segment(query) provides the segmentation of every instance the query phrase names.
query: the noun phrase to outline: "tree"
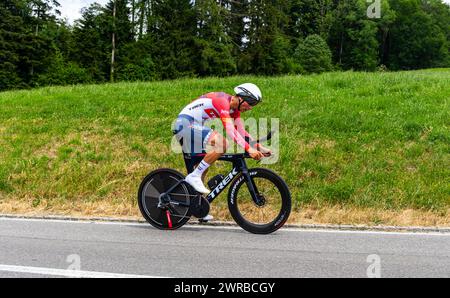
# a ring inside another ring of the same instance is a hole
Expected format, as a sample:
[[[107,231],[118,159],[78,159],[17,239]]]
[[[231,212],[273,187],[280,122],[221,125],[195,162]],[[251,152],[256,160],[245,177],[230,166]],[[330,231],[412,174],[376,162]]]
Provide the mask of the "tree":
[[[388,0],[381,0],[381,10],[382,14],[381,18],[376,20],[378,27],[378,39],[380,46],[380,61],[382,65],[388,65],[389,47],[389,39],[390,32],[392,25],[396,18],[396,14],[394,10],[392,10],[390,4]]]
[[[389,41],[389,51],[388,64],[391,69],[412,69],[449,66],[449,40],[448,33],[450,17],[449,16],[449,7],[441,2],[433,1],[409,0],[398,0],[391,2],[392,7],[396,12],[397,18],[393,24],[390,32]],[[436,13],[435,9],[439,11],[442,10],[442,13]],[[447,18],[447,22],[443,21]]]
[[[212,75],[221,76],[233,74],[236,70],[236,64],[232,55],[232,49],[231,38],[225,33],[225,17],[228,11],[215,0],[197,0],[194,6],[197,22],[197,32],[195,42],[196,51],[197,55],[193,62],[196,64],[196,73],[202,76]]]
[[[132,24],[129,19],[130,10],[127,5],[128,0],[111,0],[106,6],[100,17],[106,22],[106,28],[111,41],[108,47],[111,54],[110,59],[110,72],[109,80],[114,83],[114,73],[116,65],[121,63],[121,49],[127,44],[134,41],[133,34],[132,35],[133,29]]]
[[[450,4],[444,3],[440,0],[430,0],[423,3],[423,8],[426,13],[430,15],[435,22],[435,24],[439,27],[441,32],[446,36],[446,46],[445,44],[446,49],[443,53],[442,62],[440,62],[441,66],[448,67],[450,66]]]
[[[139,19],[137,23],[139,24],[139,39],[141,39],[143,38],[144,30],[144,26],[146,18],[146,13],[147,9],[146,8],[148,5],[149,0],[138,0],[137,7],[138,7],[138,11]]]
[[[193,8],[193,3],[189,0],[168,0],[164,1],[154,1],[153,12],[154,24],[148,33],[154,38],[155,46],[153,52],[153,60],[162,79],[171,79],[186,76],[191,76],[195,74],[195,66],[192,57],[196,57],[195,48],[195,44],[197,28],[196,25],[196,14]]]
[[[307,37],[304,41],[300,43],[296,51],[295,56],[302,69],[307,73],[319,73],[332,70],[332,57],[331,52],[325,40],[318,35],[314,34]]]
[[[27,23],[28,25],[32,25],[36,36],[38,35],[40,27],[44,25],[49,22],[55,22],[56,18],[52,11],[54,10],[57,15],[61,14],[58,8],[60,5],[58,1],[54,0],[29,0],[25,2],[27,2],[32,14],[31,13],[32,18]]]
[[[285,33],[288,23],[288,15],[289,1],[282,0],[278,1],[273,0],[271,1],[250,1],[248,5],[247,18],[247,33],[243,51],[239,64],[239,71],[246,73],[273,75],[288,72],[288,67],[290,64],[288,59],[291,54],[291,49],[288,38]]]
[[[55,21],[55,17],[51,11],[59,4],[55,1],[19,0],[5,0],[0,3],[0,8],[2,16],[0,20],[0,40],[4,41],[0,44],[0,59],[3,60],[0,66],[0,72],[3,79],[1,89],[19,87],[32,86],[38,75],[45,71],[46,66],[55,49],[51,39],[45,34],[41,34],[39,28],[43,29],[47,32],[53,29],[52,25]]]
[[[18,86],[24,87],[25,84],[19,75],[19,71],[18,71],[20,60],[21,59],[18,53],[18,49],[21,47],[20,40],[24,38],[25,32],[22,18],[20,16],[21,7],[19,1],[10,0],[6,0],[0,3],[0,81],[0,91],[20,87]]]
[[[104,6],[94,4],[83,10],[81,19],[72,27],[58,20],[58,0],[1,0],[0,5],[0,90],[38,86],[93,81],[170,79],[187,76],[224,76],[239,73],[263,75],[273,75],[296,72],[320,72],[334,68],[372,71],[382,64],[393,70],[450,66],[450,6],[441,0],[381,0],[381,18],[372,18],[367,14],[370,3],[365,0],[111,0]],[[331,49],[332,63],[328,60]]]
[[[52,50],[51,41],[44,38],[40,38],[39,33],[39,29],[55,22],[56,18],[53,11],[54,9],[56,14],[60,15],[60,13],[57,9],[60,5],[58,1],[54,0],[27,0],[26,2],[31,13],[27,17],[25,24],[32,26],[34,31],[34,38],[28,42],[32,43],[28,47],[28,54],[30,65],[29,75],[31,80],[33,80],[35,71],[35,67],[41,67],[46,64],[41,63],[43,57],[49,57],[48,52]],[[39,70],[37,70],[38,74]]]
[[[112,34],[111,32],[112,37],[112,41],[111,45],[112,49],[111,56],[110,77],[110,81],[114,83],[114,69],[115,61],[116,41],[116,18],[117,6],[117,2],[118,1],[114,0],[112,2],[113,7],[112,22]]]
[[[51,85],[64,85],[75,84],[88,83],[92,82],[91,78],[88,73],[85,69],[80,67],[74,62],[67,62],[60,51],[57,48],[56,52],[52,58],[51,62],[45,72],[39,75],[36,80],[36,85],[40,86]]]
[[[331,24],[332,18],[333,0],[293,0],[290,5],[288,34],[293,37],[301,39],[313,34],[321,35],[324,39],[328,39],[328,34]]]
[[[103,82],[107,80],[110,68],[110,64],[109,60],[110,56],[109,48],[110,40],[106,25],[107,23],[102,16],[103,8],[98,4],[94,3],[87,8],[83,9],[81,19],[76,21],[75,27],[73,33],[76,46],[73,49],[72,55],[75,61],[77,61],[81,67],[85,68],[94,81],[99,82]]]
[[[152,56],[154,44],[154,40],[151,36],[147,36],[137,41],[126,44],[122,49],[122,60],[117,69],[117,79],[121,81],[151,81],[159,78]]]
[[[376,21],[367,17],[367,4],[365,0],[343,0],[338,2],[333,15],[333,21],[329,35],[329,42],[335,62],[341,67],[345,69],[351,69],[374,70],[378,64],[379,60],[379,42],[377,38],[378,29]]]

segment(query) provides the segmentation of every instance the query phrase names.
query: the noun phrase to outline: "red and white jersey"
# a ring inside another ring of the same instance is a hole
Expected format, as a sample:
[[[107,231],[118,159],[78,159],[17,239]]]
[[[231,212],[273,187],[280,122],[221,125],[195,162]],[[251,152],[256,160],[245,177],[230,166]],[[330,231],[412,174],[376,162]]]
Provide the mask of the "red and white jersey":
[[[194,101],[188,105],[181,111],[180,115],[187,115],[193,118],[198,123],[202,124],[207,121],[212,119],[223,118],[234,118],[232,119],[240,118],[240,111],[234,111],[230,108],[230,104],[232,96],[228,94],[221,92],[213,92],[204,95]]]
[[[232,110],[230,106],[232,96],[223,92],[213,92],[204,95],[194,101],[188,105],[181,111],[180,115],[186,115],[192,117],[194,121],[202,125],[207,121],[218,118],[221,119],[227,133],[233,140],[247,151],[251,146],[245,141],[244,137],[249,137],[250,141],[252,138],[245,129],[238,110]],[[234,120],[234,125],[231,125],[225,120],[230,118]]]

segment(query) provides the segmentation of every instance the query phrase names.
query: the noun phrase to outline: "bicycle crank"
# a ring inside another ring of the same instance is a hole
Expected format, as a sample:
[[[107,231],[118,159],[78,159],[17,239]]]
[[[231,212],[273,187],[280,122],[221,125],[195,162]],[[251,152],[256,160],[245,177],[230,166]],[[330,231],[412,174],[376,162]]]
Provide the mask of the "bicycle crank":
[[[202,218],[208,215],[210,210],[210,203],[203,197],[199,195],[191,199],[190,204],[190,212],[194,217],[198,218]]]

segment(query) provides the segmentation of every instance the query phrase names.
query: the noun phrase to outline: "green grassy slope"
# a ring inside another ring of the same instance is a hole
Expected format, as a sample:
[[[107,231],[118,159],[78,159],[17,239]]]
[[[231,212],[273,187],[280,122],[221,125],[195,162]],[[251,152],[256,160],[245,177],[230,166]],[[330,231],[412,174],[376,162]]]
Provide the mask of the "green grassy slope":
[[[211,91],[232,92],[232,86],[249,81],[259,84],[265,96],[265,102],[242,117],[271,117],[280,119],[280,161],[270,167],[284,177],[291,188],[297,207],[313,206],[341,206],[395,210],[412,209],[430,210],[445,215],[450,207],[450,69],[394,73],[331,73],[311,76],[208,78],[146,83],[123,83],[102,85],[44,88],[35,90],[0,93],[0,202],[20,201],[31,209],[41,207],[68,210],[75,208],[80,203],[105,202],[113,206],[127,206],[134,211],[136,191],[140,181],[148,171],[161,167],[174,167],[183,172],[182,158],[170,151],[171,134],[170,125],[183,106],[201,94]],[[213,172],[225,171],[225,165],[219,165]]]

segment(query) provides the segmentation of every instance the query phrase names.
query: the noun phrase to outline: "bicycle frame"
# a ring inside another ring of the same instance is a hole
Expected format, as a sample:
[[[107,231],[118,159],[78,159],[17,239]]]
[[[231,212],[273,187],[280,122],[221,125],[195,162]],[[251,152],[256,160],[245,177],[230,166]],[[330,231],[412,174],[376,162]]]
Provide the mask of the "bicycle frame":
[[[209,193],[206,198],[211,204],[218,196],[233,180],[236,176],[242,173],[248,187],[253,200],[258,204],[260,203],[259,193],[255,184],[249,173],[247,165],[244,159],[250,157],[247,152],[242,154],[226,154],[219,158],[219,160],[224,161],[231,162],[233,165],[233,167],[229,174],[218,184],[216,188]],[[193,156],[189,154],[184,154],[184,158],[188,174],[194,170],[195,165],[202,161],[205,154],[200,154]],[[183,180],[177,183],[166,192],[168,194],[181,184],[186,182]]]
[[[243,153],[239,154],[225,154],[219,158],[219,160],[233,163],[233,168],[229,174],[219,183],[215,189],[210,192],[206,198],[211,204],[223,190],[232,182],[235,177],[241,173],[243,174],[245,181],[248,187],[253,200],[256,204],[260,205],[262,200],[255,184],[249,172],[245,159],[251,156],[247,153]],[[206,154],[195,154],[183,153],[185,163],[188,175],[194,171],[196,165],[201,162]],[[271,130],[266,137],[252,141],[247,137],[245,138],[247,142],[251,143],[253,145],[271,139],[273,133]],[[177,183],[165,193],[168,194],[181,184],[186,183],[184,180]],[[180,205],[186,206],[186,204],[176,202]]]
[[[228,207],[230,214],[239,226],[249,232],[256,234],[269,234],[281,228],[287,220],[291,211],[292,201],[289,189],[285,181],[274,172],[263,168],[248,168],[246,159],[251,157],[249,153],[231,154],[225,153],[218,160],[231,163],[231,170],[226,176],[218,175],[210,180],[209,185],[212,191],[205,195],[198,192],[186,181],[183,174],[176,170],[165,168],[152,171],[141,182],[138,193],[138,202],[141,213],[151,225],[161,230],[178,229],[189,221],[192,217],[199,218],[201,222],[207,222],[205,217],[210,211],[210,204],[228,187]],[[183,153],[184,159],[188,175],[192,173],[197,165],[204,159],[206,154],[189,154]],[[246,218],[248,207],[256,208],[257,217]],[[273,208],[267,208],[269,215],[265,216],[264,207],[274,200],[278,215]],[[263,184],[258,183],[263,180],[267,182]],[[266,140],[270,139],[270,132]],[[251,141],[251,145],[258,142]],[[262,153],[266,157],[271,155]]]

